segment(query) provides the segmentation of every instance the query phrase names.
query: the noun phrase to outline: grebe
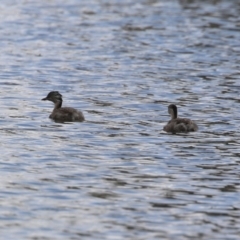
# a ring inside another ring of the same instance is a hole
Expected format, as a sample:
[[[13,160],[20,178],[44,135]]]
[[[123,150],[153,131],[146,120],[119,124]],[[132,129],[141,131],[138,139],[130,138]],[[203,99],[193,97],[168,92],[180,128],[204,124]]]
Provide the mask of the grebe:
[[[171,120],[164,126],[163,130],[167,132],[175,133],[184,132],[197,131],[198,129],[198,125],[197,127],[196,123],[189,119],[185,118],[178,118],[177,115],[177,106],[173,104],[172,104],[168,106],[168,112],[171,116]]]
[[[79,121],[80,122],[84,121],[85,119],[82,112],[70,107],[61,107],[62,105],[63,100],[62,99],[62,95],[57,91],[51,91],[47,96],[41,100],[48,100],[53,102],[55,106],[50,116],[48,117],[50,118],[57,122]]]

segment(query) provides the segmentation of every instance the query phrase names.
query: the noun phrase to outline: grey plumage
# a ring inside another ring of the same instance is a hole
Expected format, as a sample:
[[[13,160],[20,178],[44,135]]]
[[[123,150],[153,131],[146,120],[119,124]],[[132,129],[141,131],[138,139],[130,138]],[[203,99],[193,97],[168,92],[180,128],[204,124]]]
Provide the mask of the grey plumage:
[[[193,121],[189,119],[185,118],[178,118],[177,115],[177,109],[176,105],[172,104],[168,106],[168,111],[171,116],[171,120],[165,125],[163,129],[164,131],[173,133],[186,132],[197,131],[198,129],[198,128],[197,124]]]
[[[76,109],[69,107],[62,107],[62,101],[63,103],[62,96],[58,91],[52,91],[44,98],[41,100],[45,100],[52,101],[54,104],[55,105],[53,110],[49,117],[50,118],[57,122],[68,122],[77,121],[81,122],[85,120],[85,119],[82,112]]]

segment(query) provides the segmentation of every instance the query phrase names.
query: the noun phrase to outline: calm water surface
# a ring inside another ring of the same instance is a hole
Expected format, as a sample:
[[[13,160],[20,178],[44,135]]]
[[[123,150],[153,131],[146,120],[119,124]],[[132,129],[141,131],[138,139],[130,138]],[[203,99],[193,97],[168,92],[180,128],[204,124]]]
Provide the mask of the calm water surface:
[[[240,238],[240,148],[240,68],[240,24],[239,20],[240,8],[239,1],[205,1],[183,0],[179,1],[135,0],[94,0],[82,1],[74,0],[30,1],[2,0],[0,4],[0,43],[1,55],[0,60],[1,78],[0,82],[1,132],[0,147],[1,151],[0,186],[0,217],[1,239],[104,239],[108,240],[135,239],[218,239],[231,240]],[[83,123],[54,123],[48,117],[53,107],[52,103],[40,101],[51,90],[60,91],[64,98],[64,105],[75,107],[83,111],[87,120]],[[179,115],[196,120],[200,129],[197,133],[170,135],[161,130],[169,118],[167,107],[171,102],[179,105]]]

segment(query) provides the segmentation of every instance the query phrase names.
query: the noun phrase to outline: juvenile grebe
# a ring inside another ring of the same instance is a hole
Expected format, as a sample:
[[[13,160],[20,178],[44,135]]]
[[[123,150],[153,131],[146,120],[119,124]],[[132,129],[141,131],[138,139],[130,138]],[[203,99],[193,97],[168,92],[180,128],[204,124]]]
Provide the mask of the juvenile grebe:
[[[164,126],[163,130],[167,132],[175,133],[184,132],[197,131],[198,129],[198,125],[197,127],[196,123],[189,119],[185,118],[178,118],[177,115],[177,106],[173,104],[172,104],[168,106],[168,112],[171,116],[171,120]]]
[[[62,95],[57,91],[51,91],[47,96],[41,100],[48,100],[53,102],[55,106],[50,116],[48,117],[50,118],[57,122],[79,121],[81,122],[85,120],[85,119],[82,112],[70,107],[61,107],[62,105],[63,100],[62,99]]]

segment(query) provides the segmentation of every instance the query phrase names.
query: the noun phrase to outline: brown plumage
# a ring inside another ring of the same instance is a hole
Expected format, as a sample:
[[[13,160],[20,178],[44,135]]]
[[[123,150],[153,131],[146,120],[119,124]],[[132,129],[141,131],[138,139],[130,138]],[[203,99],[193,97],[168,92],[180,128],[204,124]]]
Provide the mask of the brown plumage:
[[[77,121],[81,122],[85,120],[85,119],[82,112],[70,107],[61,107],[62,105],[63,100],[62,99],[62,95],[57,91],[52,91],[44,98],[41,100],[48,100],[53,102],[55,106],[50,116],[48,117],[50,118],[57,122],[68,122]]]
[[[197,131],[198,129],[198,125],[197,127],[196,123],[189,119],[185,118],[178,118],[177,115],[177,106],[173,104],[172,104],[168,106],[168,112],[171,116],[171,120],[164,126],[163,130],[167,132],[175,133],[184,132]]]

